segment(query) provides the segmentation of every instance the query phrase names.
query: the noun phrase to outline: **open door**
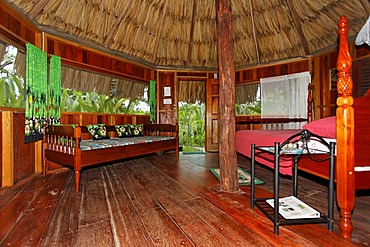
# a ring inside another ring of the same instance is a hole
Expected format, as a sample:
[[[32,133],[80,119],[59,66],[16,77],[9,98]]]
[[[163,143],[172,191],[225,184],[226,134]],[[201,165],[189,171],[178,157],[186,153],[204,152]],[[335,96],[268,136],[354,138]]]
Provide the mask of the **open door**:
[[[219,121],[219,110],[218,106],[219,94],[219,79],[207,79],[206,84],[206,96],[207,94],[206,103],[206,145],[205,150],[208,152],[218,152],[219,138],[218,139]]]
[[[196,80],[198,81],[191,81],[179,80],[178,85],[179,90],[178,97],[178,108],[179,140],[182,150],[183,154],[204,153],[205,141],[205,81]]]

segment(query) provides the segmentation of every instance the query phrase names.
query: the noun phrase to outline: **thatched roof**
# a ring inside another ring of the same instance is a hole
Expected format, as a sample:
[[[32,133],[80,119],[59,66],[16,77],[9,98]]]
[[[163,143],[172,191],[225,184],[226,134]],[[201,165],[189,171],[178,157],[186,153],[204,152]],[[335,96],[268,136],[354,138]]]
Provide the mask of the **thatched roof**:
[[[14,6],[38,25],[45,32],[55,34],[97,47],[102,50],[120,54],[124,57],[150,66],[154,68],[182,68],[217,69],[216,20],[216,13],[215,0],[59,0],[7,0]],[[320,50],[336,45],[338,40],[337,25],[340,16],[344,14],[348,18],[350,28],[349,35],[353,39],[366,21],[369,14],[369,0],[231,0],[233,16],[234,59],[236,68],[240,68],[293,58],[309,56]]]

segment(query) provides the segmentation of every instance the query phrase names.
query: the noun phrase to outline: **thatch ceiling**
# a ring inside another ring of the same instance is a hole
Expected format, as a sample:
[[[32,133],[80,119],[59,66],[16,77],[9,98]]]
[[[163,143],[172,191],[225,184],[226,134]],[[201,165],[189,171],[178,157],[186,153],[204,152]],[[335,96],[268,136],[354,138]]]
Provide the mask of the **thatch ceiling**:
[[[37,0],[7,0],[46,32],[59,35],[121,56],[150,66],[154,68],[178,68],[217,69],[216,14],[215,0]],[[232,0],[233,22],[234,56],[236,68],[240,68],[311,55],[317,52],[337,44],[337,24],[340,16],[344,14],[348,19],[350,28],[349,35],[353,39],[366,21],[369,14],[369,0]]]

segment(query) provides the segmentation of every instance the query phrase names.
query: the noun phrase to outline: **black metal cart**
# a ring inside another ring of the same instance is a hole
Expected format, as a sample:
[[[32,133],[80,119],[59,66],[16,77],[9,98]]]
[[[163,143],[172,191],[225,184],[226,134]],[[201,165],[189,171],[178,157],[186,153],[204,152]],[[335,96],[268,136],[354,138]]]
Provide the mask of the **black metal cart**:
[[[334,181],[335,143],[333,142],[328,143],[325,139],[307,130],[304,130],[292,136],[282,143],[276,142],[275,141],[274,146],[257,146],[252,143],[251,156],[251,187],[250,202],[251,208],[258,207],[274,224],[274,233],[278,234],[280,225],[308,224],[319,223],[327,223],[329,231],[333,231],[334,207]],[[319,162],[330,159],[328,194],[328,207],[327,214],[324,214],[318,211],[319,215],[317,218],[308,218],[286,219],[279,214],[279,168],[281,158],[288,158],[292,159],[292,164],[293,196],[298,198],[298,163],[302,155],[307,155],[312,159]],[[255,157],[263,153],[267,153],[274,156],[274,179],[273,198],[255,198]],[[325,150],[312,149],[309,143],[313,141],[321,143],[325,148]],[[265,201],[273,199],[273,207]],[[320,154],[320,158],[316,158],[318,154]]]

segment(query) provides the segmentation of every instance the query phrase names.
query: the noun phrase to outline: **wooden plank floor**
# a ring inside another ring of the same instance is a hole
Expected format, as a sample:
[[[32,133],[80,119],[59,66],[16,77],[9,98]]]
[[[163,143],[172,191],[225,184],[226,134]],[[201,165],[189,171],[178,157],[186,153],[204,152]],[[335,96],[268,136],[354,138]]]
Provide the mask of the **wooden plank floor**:
[[[356,198],[356,206],[353,217],[354,227],[352,242],[338,236],[338,211],[336,215],[334,232],[329,232],[324,224],[308,225],[280,226],[280,235],[273,234],[273,224],[257,209],[249,209],[249,186],[241,186],[237,193],[225,193],[218,190],[219,182],[209,171],[209,167],[217,167],[219,154],[211,153],[207,154],[181,155],[179,163],[174,162],[174,153],[159,155],[153,155],[104,166],[98,166],[83,170],[81,178],[81,193],[74,193],[73,173],[68,171],[51,174],[44,178],[36,175],[10,188],[0,189],[0,246],[283,246],[370,246],[370,217],[368,210],[370,197],[369,192]],[[326,185],[300,177],[300,194],[304,200],[319,209],[326,209]],[[258,178],[266,182],[257,186],[256,192],[257,196],[270,196],[272,191],[272,172],[258,166],[256,173]],[[284,177],[281,181],[281,189],[287,196],[291,192],[290,179]],[[239,156],[239,164],[249,171],[249,161]]]

